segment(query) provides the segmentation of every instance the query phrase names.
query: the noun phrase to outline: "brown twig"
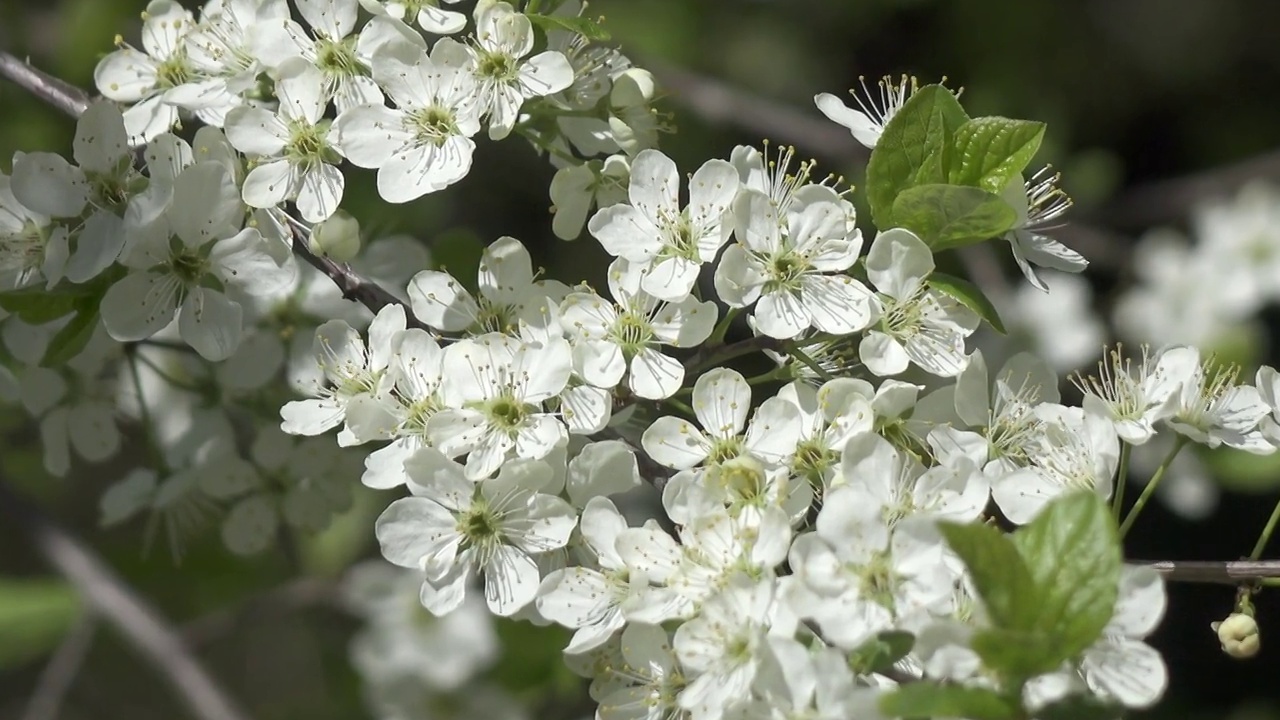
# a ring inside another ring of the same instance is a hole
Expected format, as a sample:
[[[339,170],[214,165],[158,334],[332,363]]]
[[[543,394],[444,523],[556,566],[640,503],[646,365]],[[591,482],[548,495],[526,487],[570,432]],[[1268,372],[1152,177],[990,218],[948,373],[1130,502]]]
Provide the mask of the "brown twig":
[[[194,717],[200,720],[249,720],[247,716],[210,675],[185,645],[176,630],[84,544],[34,506],[9,489],[4,479],[0,477],[0,513],[7,515],[16,526],[24,528],[36,550],[79,591],[88,605],[104,619],[112,623],[135,649],[149,660],[154,669],[167,680]]]
[[[397,297],[376,283],[364,278],[347,266],[316,255],[310,251],[306,237],[294,226],[291,247],[294,254],[330,279],[341,291],[344,298],[362,304],[375,314],[388,304],[404,304],[408,323],[411,327],[426,328],[413,314],[410,308]],[[90,101],[88,93],[42,71],[5,51],[0,50],[0,74],[46,103],[75,118],[83,114]]]
[[[1238,585],[1254,581],[1280,578],[1280,560],[1240,560],[1238,561],[1131,561],[1136,564],[1149,566],[1162,575],[1166,581],[1189,583]]]

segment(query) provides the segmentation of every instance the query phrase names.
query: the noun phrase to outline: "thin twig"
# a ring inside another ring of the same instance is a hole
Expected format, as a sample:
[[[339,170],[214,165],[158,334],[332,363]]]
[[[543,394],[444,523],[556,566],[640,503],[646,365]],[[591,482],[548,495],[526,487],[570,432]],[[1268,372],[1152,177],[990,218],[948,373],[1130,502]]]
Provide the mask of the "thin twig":
[[[340,289],[344,298],[362,304],[375,314],[388,304],[404,304],[408,323],[411,327],[426,328],[413,314],[410,308],[397,297],[374,282],[364,278],[347,266],[316,255],[310,251],[307,241],[299,229],[294,226],[291,247],[294,254],[325,275]],[[86,92],[40,70],[0,49],[0,74],[46,103],[75,118],[79,117],[89,105],[90,97]]]
[[[159,613],[134,591],[86,546],[36,507],[13,492],[0,477],[0,511],[19,527],[23,527],[40,554],[77,588],[89,605],[119,630],[123,637],[148,659],[155,670],[167,680],[194,717],[200,720],[249,720],[247,716],[214,680],[184,644],[177,632]]]
[[[1123,192],[1095,214],[1100,218],[1119,227],[1140,228],[1184,218],[1189,210],[1209,199],[1229,195],[1252,180],[1261,179],[1280,182],[1280,148],[1228,165],[1204,171],[1141,184]]]
[[[1129,561],[1141,565],[1148,565],[1170,582],[1199,583],[1238,585],[1252,581],[1280,578],[1280,560],[1242,560],[1232,561]]]
[[[0,51],[0,75],[28,91],[42,101],[74,118],[79,117],[88,107],[90,99],[87,93],[53,76],[46,74],[28,63],[5,51]]]
[[[55,720],[64,700],[88,655],[98,624],[98,617],[91,612],[85,614],[71,629],[48,662],[41,674],[23,715],[23,720]]]

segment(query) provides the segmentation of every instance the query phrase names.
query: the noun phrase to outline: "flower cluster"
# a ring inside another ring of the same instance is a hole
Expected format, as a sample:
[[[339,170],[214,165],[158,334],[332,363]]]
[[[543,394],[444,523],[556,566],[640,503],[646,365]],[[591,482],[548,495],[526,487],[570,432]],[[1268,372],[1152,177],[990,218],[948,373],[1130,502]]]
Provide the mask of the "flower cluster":
[[[1280,442],[1280,377],[1268,367],[1242,385],[1234,368],[1183,344],[1155,349],[1135,364],[1118,354],[1080,384],[1082,405],[1063,404],[1055,372],[1039,358],[1017,354],[994,373],[968,340],[982,322],[1000,323],[982,292],[938,270],[938,252],[1002,238],[1032,287],[1045,288],[1034,266],[1079,273],[1085,260],[1042,232],[1071,205],[1051,175],[1022,176],[1044,127],[1003,118],[968,118],[948,88],[885,81],[882,102],[854,111],[824,93],[817,106],[874,150],[867,174],[874,231],[865,236],[848,189],[787,149],[740,147],[684,176],[658,148],[653,78],[613,49],[598,45],[578,2],[548,3],[547,15],[485,0],[469,16],[435,2],[296,0],[299,23],[283,0],[213,0],[196,16],[170,0],[153,0],[144,16],[141,50],[121,43],[95,73],[104,96],[79,119],[73,163],[50,153],[20,154],[0,184],[0,302],[5,311],[0,397],[19,400],[40,423],[48,470],[65,474],[71,452],[95,462],[117,453],[120,418],[140,429],[151,461],[111,487],[101,502],[106,525],[152,511],[172,538],[214,522],[231,551],[259,553],[283,533],[320,530],[351,505],[355,484],[398,492],[373,527],[386,566],[353,581],[353,608],[369,620],[353,652],[383,716],[410,712],[423,694],[469,688],[496,652],[490,614],[568,627],[567,663],[588,680],[599,718],[961,716],[954,707],[891,711],[911,687],[964,688],[1038,711],[1078,695],[1133,709],[1154,704],[1168,683],[1162,660],[1144,641],[1163,613],[1163,584],[1150,569],[1122,565],[1110,512],[1122,457],[1157,438],[1271,454]],[[373,170],[383,200],[403,204],[463,180],[482,128],[491,141],[519,135],[550,157],[557,237],[591,236],[612,257],[605,291],[545,278],[520,240],[503,236],[484,249],[475,283],[430,266],[419,243],[387,238],[360,248],[358,223],[340,211],[348,166]],[[1064,507],[1082,507],[1108,523],[1089,539],[1098,601],[1045,634],[1077,648],[1059,657],[1054,644],[1013,670],[990,650],[1027,618],[1000,603],[1063,593],[1075,547],[1037,556],[1034,540]],[[953,136],[916,138],[940,146],[906,154],[897,118],[940,112]],[[965,537],[1008,553],[1011,593],[966,550]],[[351,290],[356,271],[382,284],[375,301]],[[173,131],[193,117],[203,125],[188,142]],[[331,279],[368,308],[342,304]],[[983,524],[1022,526],[1010,539]]]

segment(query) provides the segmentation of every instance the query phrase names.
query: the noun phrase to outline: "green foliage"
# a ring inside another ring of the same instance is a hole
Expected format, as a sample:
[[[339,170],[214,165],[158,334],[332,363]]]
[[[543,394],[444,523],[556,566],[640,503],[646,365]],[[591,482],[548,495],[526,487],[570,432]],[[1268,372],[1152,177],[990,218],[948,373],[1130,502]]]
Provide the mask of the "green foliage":
[[[892,213],[895,224],[913,231],[934,251],[974,244],[1002,234],[1013,228],[1017,220],[1016,212],[999,196],[979,188],[942,184],[926,184],[908,188],[902,191],[893,202]]]
[[[904,631],[884,631],[860,645],[850,656],[849,665],[857,674],[868,674],[886,671],[910,652],[916,640],[911,633]]]
[[[1103,703],[1095,698],[1077,695],[1050,704],[1040,710],[1037,714],[1038,720],[1119,720],[1124,717],[1124,710],[1121,706]]]
[[[604,42],[611,39],[610,34],[598,23],[586,17],[571,17],[539,14],[535,13],[526,15],[533,24],[544,31],[561,30],[578,34],[594,42]]]
[[[902,685],[894,692],[885,695],[880,702],[880,711],[887,716],[910,718],[943,717],[961,717],[973,720],[1016,720],[1023,717],[1019,703],[988,689],[937,684],[930,682],[919,682]]]
[[[976,589],[987,610],[993,627],[976,633],[972,646],[986,665],[1017,685],[1029,677],[1056,669],[1094,643],[1113,614],[1122,560],[1117,531],[1104,503],[1094,492],[1082,491],[1052,501],[1031,523],[1009,536],[985,525],[941,524],[945,538],[971,571]]]
[[[80,286],[68,285],[54,290],[46,290],[43,285],[31,286],[16,290],[0,292],[0,307],[12,314],[18,316],[23,322],[34,325],[43,324],[64,317],[75,310],[75,301],[83,292]]]
[[[1011,182],[1020,178],[1022,172],[1039,149],[1045,130],[1044,123],[996,117],[973,118],[956,130],[954,141],[956,163],[949,170],[948,181],[955,184],[975,187],[998,194]]]
[[[887,229],[896,226],[893,213],[895,200],[901,192],[917,185],[947,182],[946,162],[955,130],[969,120],[952,91],[939,84],[922,87],[912,95],[887,124],[869,159],[867,167],[867,194],[874,221],[879,228]]]
[[[943,273],[934,272],[927,277],[930,286],[953,298],[977,314],[997,331],[1002,334],[1008,334],[995,306],[976,285],[962,278]]]
[[[82,608],[78,595],[70,585],[60,580],[0,578],[0,669],[22,664],[52,651],[74,622],[81,616]]]
[[[24,322],[35,325],[48,323],[71,315],[70,320],[52,338],[40,364],[46,367],[58,366],[75,357],[91,339],[99,323],[99,305],[107,290],[125,272],[117,265],[91,281],[80,286],[64,282],[52,289],[35,286],[0,293],[0,307],[17,316]]]

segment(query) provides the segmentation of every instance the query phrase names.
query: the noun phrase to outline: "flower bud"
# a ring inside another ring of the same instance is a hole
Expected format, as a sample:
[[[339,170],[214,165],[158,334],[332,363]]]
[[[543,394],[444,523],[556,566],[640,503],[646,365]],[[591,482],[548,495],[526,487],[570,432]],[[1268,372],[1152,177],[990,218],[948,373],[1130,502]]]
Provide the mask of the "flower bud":
[[[356,256],[360,249],[360,230],[358,221],[351,215],[342,210],[337,210],[331,217],[315,225],[312,229],[309,245],[312,252],[319,256],[331,258],[339,262],[348,262]]]
[[[640,107],[647,104],[654,98],[656,91],[656,81],[649,71],[638,68],[631,68],[621,73],[614,81],[610,96],[610,103],[613,107],[624,108]]]
[[[1250,658],[1257,654],[1260,648],[1260,637],[1258,625],[1254,618],[1249,615],[1238,613],[1232,613],[1224,621],[1211,623],[1211,627],[1217,634],[1224,652],[1232,657],[1240,659]]]

